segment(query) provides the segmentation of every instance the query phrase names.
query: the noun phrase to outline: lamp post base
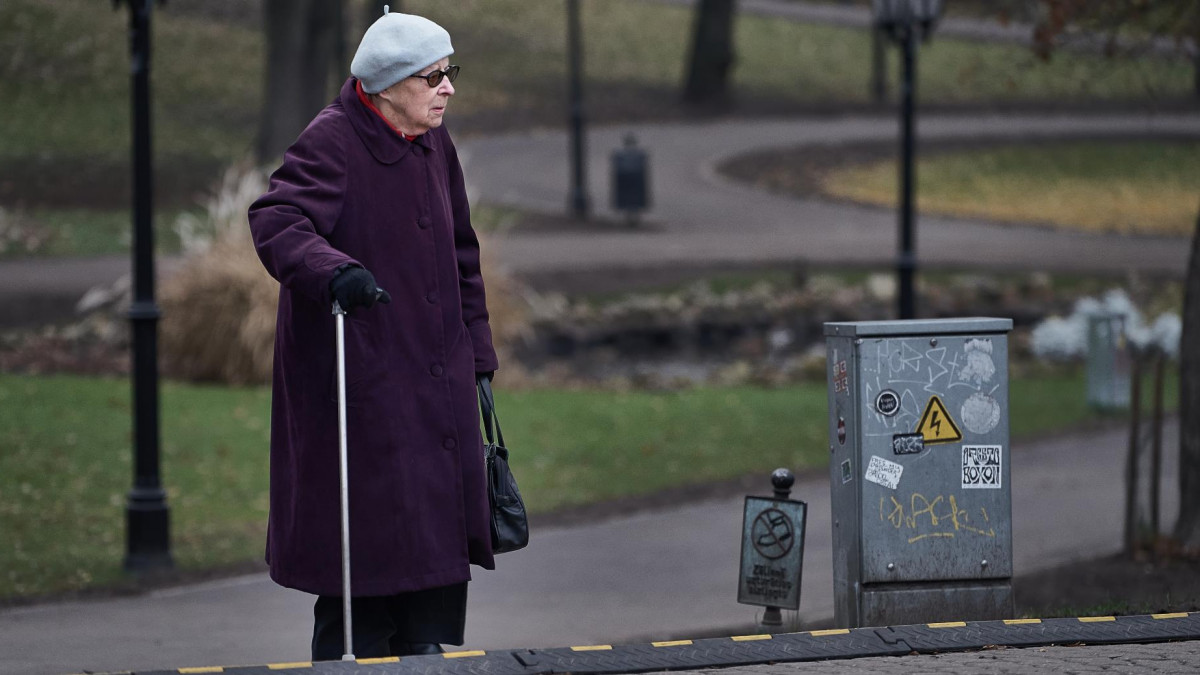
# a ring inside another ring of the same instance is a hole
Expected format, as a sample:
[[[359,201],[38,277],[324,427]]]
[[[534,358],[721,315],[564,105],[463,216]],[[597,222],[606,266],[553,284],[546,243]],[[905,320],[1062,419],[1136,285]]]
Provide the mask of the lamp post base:
[[[165,501],[165,493],[161,490],[135,490],[129,494],[126,508],[127,522],[127,551],[123,568],[128,572],[141,573],[174,568],[169,546],[169,511]]]
[[[580,190],[574,190],[569,205],[573,217],[580,220],[584,220],[588,219],[590,212],[590,201],[584,192]]]

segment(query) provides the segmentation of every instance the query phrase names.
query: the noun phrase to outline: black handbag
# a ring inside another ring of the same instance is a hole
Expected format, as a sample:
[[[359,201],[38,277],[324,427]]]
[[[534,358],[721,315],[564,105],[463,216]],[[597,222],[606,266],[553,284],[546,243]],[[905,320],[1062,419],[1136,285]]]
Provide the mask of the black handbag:
[[[490,524],[493,553],[502,553],[521,549],[527,545],[529,536],[526,509],[508,463],[509,453],[505,446],[496,413],[490,381],[486,378],[477,378],[477,387],[486,438],[485,453],[485,469],[487,476],[490,513]],[[495,439],[492,429],[495,424]]]

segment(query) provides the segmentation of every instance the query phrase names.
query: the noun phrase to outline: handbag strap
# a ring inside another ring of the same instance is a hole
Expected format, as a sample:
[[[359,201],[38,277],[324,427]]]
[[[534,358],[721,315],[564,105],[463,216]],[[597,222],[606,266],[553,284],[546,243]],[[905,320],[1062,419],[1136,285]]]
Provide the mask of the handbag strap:
[[[496,414],[493,394],[490,381],[485,377],[481,377],[476,380],[485,433],[488,444],[494,443],[492,428],[493,422],[495,426],[495,438],[501,447],[505,447],[503,437],[498,418]]]

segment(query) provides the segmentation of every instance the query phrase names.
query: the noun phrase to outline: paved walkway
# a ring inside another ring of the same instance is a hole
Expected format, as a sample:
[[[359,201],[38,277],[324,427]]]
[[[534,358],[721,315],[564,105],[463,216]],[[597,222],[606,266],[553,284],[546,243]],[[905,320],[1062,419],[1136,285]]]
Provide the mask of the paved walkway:
[[[478,572],[471,588],[466,647],[493,650],[645,641],[755,632],[758,609],[735,603],[742,499],[735,497],[618,518],[581,526],[536,530],[528,549],[499,557],[497,572]],[[277,587],[262,574],[108,601],[55,604],[0,612],[0,674],[40,674],[306,661],[311,625],[311,596]],[[1118,550],[1122,531],[1121,481],[1126,432],[1116,429],[1018,444],[1012,458],[1014,569],[1019,575]],[[830,625],[833,613],[829,488],[825,475],[802,476],[792,494],[809,505],[800,619],[808,626]],[[1177,426],[1167,427],[1164,485],[1174,485]],[[1172,522],[1177,505],[1171,498],[1164,505],[1164,522]]]
[[[756,150],[804,146],[828,146],[865,141],[894,142],[898,135],[895,116],[849,116],[749,121],[737,120],[698,124],[641,124],[594,128],[588,136],[588,188],[599,216],[621,220],[609,207],[609,156],[631,132],[650,154],[652,207],[646,216],[650,226],[634,231],[615,223],[611,231],[513,233],[493,239],[505,263],[518,274],[661,267],[688,264],[798,264],[892,266],[897,246],[896,214],[891,210],[774,195],[722,178],[715,168],[727,158]],[[1187,247],[1177,237],[1134,237],[1102,235],[938,217],[920,217],[916,227],[916,250],[920,265],[967,269],[1027,269],[1112,273],[1132,271],[1180,276],[1186,266]],[[463,165],[476,201],[552,213],[565,213],[569,191],[568,138],[564,131],[537,131],[462,142]],[[921,117],[918,132],[923,140],[978,139],[1024,141],[1065,138],[1179,136],[1200,137],[1200,115],[981,115]]]

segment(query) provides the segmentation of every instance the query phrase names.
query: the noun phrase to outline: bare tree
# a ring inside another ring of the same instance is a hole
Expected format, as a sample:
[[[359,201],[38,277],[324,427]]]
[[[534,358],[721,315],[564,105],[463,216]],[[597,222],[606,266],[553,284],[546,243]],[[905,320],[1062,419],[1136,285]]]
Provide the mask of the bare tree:
[[[1192,0],[1039,0],[1044,11],[1035,31],[1035,48],[1048,59],[1059,39],[1073,24],[1108,34],[1110,51],[1115,51],[1120,41],[1170,39],[1182,50],[1191,48],[1193,55],[1200,46],[1200,3]],[[1179,466],[1180,512],[1174,531],[1175,540],[1185,553],[1200,553],[1200,413],[1200,352],[1200,214],[1194,231],[1186,275],[1180,355],[1180,439]],[[1200,93],[1200,75],[1195,82]]]
[[[1196,231],[1193,237],[1186,277],[1180,357],[1180,465],[1179,469],[1180,489],[1180,510],[1174,533],[1175,540],[1186,550],[1193,553],[1200,551],[1200,415],[1196,414],[1200,407],[1200,217],[1198,217]]]
[[[338,53],[339,37],[344,29],[342,0],[266,0],[263,5],[266,52],[264,95],[258,135],[257,156],[261,162],[268,162],[280,156],[312,119],[330,100],[332,74],[336,63],[340,66]]]
[[[699,0],[696,11],[688,71],[682,98],[687,102],[695,104],[718,104],[728,101],[728,90],[729,72],[734,62],[732,35],[735,12],[735,0]]]
[[[403,3],[399,0],[362,0],[358,12],[360,26],[357,27],[359,36],[382,15],[384,6],[388,7],[390,12],[404,12]]]

